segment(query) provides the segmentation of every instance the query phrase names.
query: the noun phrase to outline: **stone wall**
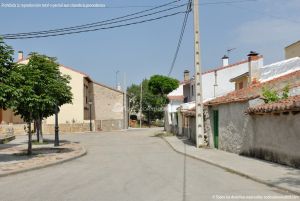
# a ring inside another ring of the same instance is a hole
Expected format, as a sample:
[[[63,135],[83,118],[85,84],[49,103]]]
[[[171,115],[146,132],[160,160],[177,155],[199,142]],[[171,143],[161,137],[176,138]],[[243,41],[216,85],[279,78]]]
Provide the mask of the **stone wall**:
[[[94,97],[93,103],[94,105],[94,110],[93,114],[95,114],[95,120],[116,120],[123,119],[124,117],[123,105],[124,101],[123,99],[124,97],[122,92],[100,85],[102,84],[93,83]]]
[[[287,114],[282,113],[279,115],[274,115],[270,114],[262,115],[254,115],[250,116],[249,125],[246,134],[245,140],[242,147],[241,154],[262,159],[291,166],[295,167],[300,168],[300,113],[296,114],[291,113]]]
[[[86,132],[90,131],[90,124],[88,123],[77,123],[71,124],[72,123],[68,124],[59,124],[59,132],[62,133],[71,133],[82,132]],[[43,124],[43,133],[46,134],[54,134],[55,132],[55,125],[53,124]],[[94,130],[94,124],[92,121],[92,127]]]
[[[13,136],[14,134],[14,129],[12,125],[0,124],[0,138],[1,138],[9,136]]]
[[[112,120],[101,120],[101,130],[104,131],[110,131],[119,130],[123,129],[124,120],[122,119],[117,119],[119,120],[114,119]]]
[[[235,153],[240,153],[244,142],[243,141],[245,138],[248,127],[249,121],[249,116],[246,116],[244,113],[248,107],[248,103],[233,103],[231,104],[221,105],[218,107],[219,113],[219,149]]]
[[[300,167],[300,153],[299,149],[300,141],[300,113],[294,114],[293,113],[276,115],[271,114],[261,115],[246,115],[245,112],[249,105],[248,101],[243,103],[232,103],[210,108],[210,114],[212,110],[219,110],[219,149],[234,153],[258,158],[270,161],[295,167]],[[212,123],[213,120],[213,115],[211,114],[210,119]],[[211,124],[209,129],[213,130],[213,124]]]

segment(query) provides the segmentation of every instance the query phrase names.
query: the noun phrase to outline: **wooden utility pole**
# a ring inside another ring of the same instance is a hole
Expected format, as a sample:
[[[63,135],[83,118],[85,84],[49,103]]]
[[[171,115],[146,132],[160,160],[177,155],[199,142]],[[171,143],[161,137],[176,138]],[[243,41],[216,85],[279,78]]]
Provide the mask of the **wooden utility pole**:
[[[199,19],[199,0],[193,0],[193,4],[194,24],[194,48],[195,64],[194,62],[195,68],[195,90],[196,98],[195,102],[196,110],[196,147],[200,147],[204,145],[204,132],[203,105],[202,84],[201,62],[200,38]]]

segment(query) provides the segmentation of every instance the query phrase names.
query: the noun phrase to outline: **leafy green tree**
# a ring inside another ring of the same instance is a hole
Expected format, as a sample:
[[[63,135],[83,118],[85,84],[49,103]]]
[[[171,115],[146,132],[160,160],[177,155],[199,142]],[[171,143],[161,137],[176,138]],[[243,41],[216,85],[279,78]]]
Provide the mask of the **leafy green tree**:
[[[55,114],[55,108],[67,103],[72,103],[72,98],[71,87],[68,85],[69,81],[69,77],[62,75],[59,70],[59,66],[55,58],[48,57],[44,55],[40,55],[36,53],[31,53],[28,64],[24,65],[18,65],[15,71],[16,72],[12,79],[11,85],[16,89],[16,93],[13,94],[12,99],[10,103],[10,107],[17,115],[21,115],[24,121],[28,123],[28,154],[32,154],[31,135],[31,124],[33,120],[37,121],[39,129],[41,128],[41,123],[42,119]]]
[[[179,86],[179,82],[177,80],[163,76],[155,75],[150,78],[150,80],[144,79],[142,83],[143,90],[142,99],[142,112],[144,116],[146,116],[148,120],[158,119],[162,119],[164,114],[164,110],[163,109],[168,102],[166,95],[175,89]],[[141,86],[133,84],[128,88],[127,92],[130,97],[130,111],[138,113],[140,109],[140,98],[141,100],[140,94]]]
[[[179,87],[179,81],[177,80],[176,79],[161,75],[155,75],[151,77],[149,81],[149,89],[153,94],[157,95],[166,96],[166,95],[174,90]]]
[[[14,89],[10,84],[11,79],[10,81],[11,76],[10,76],[12,72],[15,67],[15,65],[13,61],[13,57],[14,51],[11,47],[4,43],[4,42],[0,36],[0,108],[5,109],[7,108],[9,100],[11,99],[11,94],[13,93]]]
[[[35,53],[31,53],[29,61],[26,67],[29,69],[34,69],[39,72],[38,79],[39,80],[38,84],[34,86],[35,88],[35,92],[41,97],[42,101],[41,100],[38,107],[35,111],[34,119],[36,123],[37,137],[39,142],[41,143],[43,142],[42,127],[42,120],[54,114],[56,106],[60,107],[61,105],[72,102],[72,97],[71,88],[68,84],[70,79],[69,76],[62,75],[59,70],[59,65],[56,61],[56,58],[49,57]]]

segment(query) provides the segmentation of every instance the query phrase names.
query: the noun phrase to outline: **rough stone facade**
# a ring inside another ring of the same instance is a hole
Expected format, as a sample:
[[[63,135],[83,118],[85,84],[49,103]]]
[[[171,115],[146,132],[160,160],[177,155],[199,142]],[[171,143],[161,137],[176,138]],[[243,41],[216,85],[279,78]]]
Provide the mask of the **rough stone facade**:
[[[68,124],[59,124],[59,132],[62,133],[71,133],[82,132],[86,132],[90,131],[90,124],[88,123],[73,123],[75,124],[70,123]],[[53,124],[43,124],[43,133],[46,134],[54,134],[55,132],[55,125]],[[94,123],[92,123],[92,128],[94,128]]]
[[[300,168],[300,152],[299,148],[300,142],[300,113],[291,113],[270,114],[262,115],[253,115],[249,116],[249,125],[247,129],[245,140],[242,147],[241,154],[262,159],[295,167]]]
[[[99,123],[96,125],[96,129],[105,131],[108,130],[119,130],[123,128],[124,120],[124,94],[120,91],[113,89],[107,87],[97,83],[93,83],[93,87],[94,94],[93,98],[94,108],[93,114],[94,114],[95,121]],[[98,122],[101,121],[101,123]],[[100,127],[98,126],[101,125]]]
[[[210,107],[210,111],[215,110],[219,110],[219,149],[234,153],[250,156],[270,161],[295,167],[300,167],[300,153],[299,149],[300,139],[300,113],[292,113],[284,114],[284,113],[273,115],[274,114],[258,115],[246,115],[245,112],[249,106],[249,102],[243,102],[239,103],[233,103],[225,104],[214,107]],[[213,144],[213,135],[211,132],[210,136]],[[213,121],[213,115],[211,115],[209,120]],[[213,130],[213,124],[211,124],[211,130]]]

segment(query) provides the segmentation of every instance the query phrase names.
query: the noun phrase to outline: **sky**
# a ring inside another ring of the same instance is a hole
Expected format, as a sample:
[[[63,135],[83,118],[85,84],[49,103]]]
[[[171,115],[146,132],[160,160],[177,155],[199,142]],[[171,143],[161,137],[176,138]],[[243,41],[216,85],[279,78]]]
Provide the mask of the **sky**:
[[[36,52],[57,58],[60,63],[89,74],[95,81],[114,87],[116,83],[116,74],[118,70],[118,82],[123,83],[124,74],[126,74],[126,84],[129,85],[134,83],[139,84],[143,79],[155,74],[167,75],[169,71],[176,48],[180,33],[184,15],[179,15],[160,20],[126,27],[79,34],[47,38],[20,40],[4,40],[7,44],[11,45],[15,51],[15,57],[17,57],[17,51],[22,50],[26,56],[29,52]],[[235,48],[229,55],[229,63],[234,63],[246,59],[249,51],[255,51],[263,55],[265,64],[276,62],[284,59],[284,47],[300,39],[300,0],[255,0],[251,1],[229,0],[199,0],[200,3],[212,3],[216,2],[221,4],[212,4],[200,5],[200,30],[202,67],[203,71],[219,67],[222,63],[221,59],[228,49]],[[40,0],[0,0],[0,3],[94,3],[105,4],[107,8],[0,8],[0,34],[27,32],[61,28],[95,22],[147,9],[151,6],[155,6],[170,2],[171,0],[59,0],[52,1]],[[193,33],[193,15],[190,13],[182,44],[171,76],[183,80],[183,70],[189,70],[193,73],[194,56]],[[236,3],[224,3],[229,1],[239,1]]]

